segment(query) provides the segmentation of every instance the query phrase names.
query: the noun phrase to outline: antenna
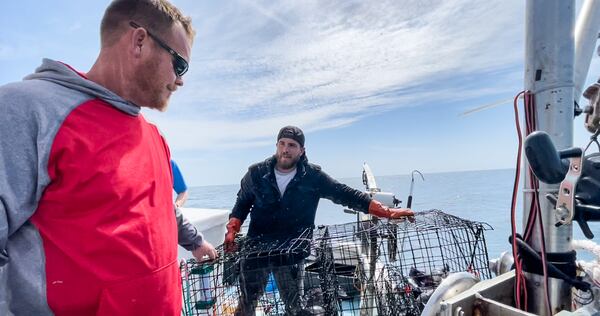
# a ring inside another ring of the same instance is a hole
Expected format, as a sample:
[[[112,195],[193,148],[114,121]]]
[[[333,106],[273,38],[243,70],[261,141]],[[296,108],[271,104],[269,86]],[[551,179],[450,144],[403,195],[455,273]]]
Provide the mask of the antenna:
[[[425,180],[423,175],[420,171],[416,170],[413,170],[411,174],[411,182],[408,199],[407,200],[407,208],[411,208],[412,202],[412,198],[414,183],[414,176],[416,172],[421,177],[424,182]]]

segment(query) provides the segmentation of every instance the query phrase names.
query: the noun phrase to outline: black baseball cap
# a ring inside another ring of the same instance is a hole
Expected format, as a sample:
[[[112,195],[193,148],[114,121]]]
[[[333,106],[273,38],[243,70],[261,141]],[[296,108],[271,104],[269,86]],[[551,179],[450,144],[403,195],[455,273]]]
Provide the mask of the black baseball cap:
[[[281,129],[278,134],[277,141],[278,141],[282,138],[287,138],[292,139],[296,141],[300,144],[301,147],[304,147],[305,138],[302,130],[299,128],[295,126],[286,126],[282,128]]]

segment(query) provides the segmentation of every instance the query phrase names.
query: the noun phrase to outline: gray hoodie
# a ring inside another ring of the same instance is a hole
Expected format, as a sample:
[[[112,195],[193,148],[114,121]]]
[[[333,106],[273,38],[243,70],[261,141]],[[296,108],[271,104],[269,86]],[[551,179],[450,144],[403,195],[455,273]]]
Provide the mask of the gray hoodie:
[[[103,100],[120,111],[135,117],[140,116],[140,107],[123,99],[114,93],[82,76],[65,64],[44,58],[42,65],[32,74],[20,82],[0,86],[0,315],[52,315],[46,299],[46,282],[44,249],[40,233],[30,220],[38,208],[38,205],[51,181],[48,171],[48,162],[55,138],[63,123],[70,113],[85,102],[96,99]],[[190,251],[202,244],[202,237],[191,224],[184,219],[179,211],[175,208],[179,244]]]

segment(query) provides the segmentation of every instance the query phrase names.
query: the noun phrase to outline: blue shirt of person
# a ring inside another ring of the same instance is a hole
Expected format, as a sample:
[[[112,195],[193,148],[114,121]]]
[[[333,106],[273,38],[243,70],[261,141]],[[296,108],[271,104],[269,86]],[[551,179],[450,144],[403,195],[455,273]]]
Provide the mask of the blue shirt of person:
[[[171,164],[173,175],[173,188],[177,195],[175,202],[176,206],[179,207],[183,206],[187,199],[187,186],[180,170],[178,166],[173,159],[171,160]]]

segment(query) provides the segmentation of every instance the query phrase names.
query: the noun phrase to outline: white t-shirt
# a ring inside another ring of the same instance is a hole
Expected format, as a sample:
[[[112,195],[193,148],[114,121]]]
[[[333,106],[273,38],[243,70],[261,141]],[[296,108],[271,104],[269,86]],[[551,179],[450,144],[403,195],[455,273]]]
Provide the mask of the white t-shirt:
[[[291,171],[286,173],[278,171],[275,167],[275,174],[276,180],[281,196],[283,197],[286,188],[289,183],[294,177],[296,175],[297,169],[295,168]]]

